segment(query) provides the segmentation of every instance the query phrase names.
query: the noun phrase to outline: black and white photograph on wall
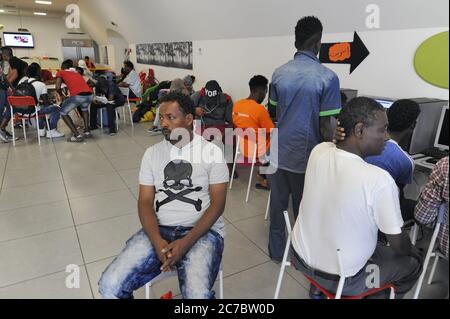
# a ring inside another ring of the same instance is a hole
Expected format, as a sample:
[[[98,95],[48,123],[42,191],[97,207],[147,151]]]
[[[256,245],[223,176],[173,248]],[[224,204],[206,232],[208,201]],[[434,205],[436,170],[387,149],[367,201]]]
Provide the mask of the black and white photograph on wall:
[[[142,44],[136,44],[136,50],[137,62],[141,64],[156,65],[177,68],[193,70],[193,55],[192,42],[176,42],[174,43],[164,43]]]

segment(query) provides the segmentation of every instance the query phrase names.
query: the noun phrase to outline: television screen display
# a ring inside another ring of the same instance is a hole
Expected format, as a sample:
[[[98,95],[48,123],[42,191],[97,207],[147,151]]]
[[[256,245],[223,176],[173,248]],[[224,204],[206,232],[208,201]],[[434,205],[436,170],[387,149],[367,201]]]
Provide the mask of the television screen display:
[[[15,48],[34,48],[34,43],[33,36],[29,33],[15,33],[5,32],[3,33],[4,37],[4,42],[6,47],[7,46]]]

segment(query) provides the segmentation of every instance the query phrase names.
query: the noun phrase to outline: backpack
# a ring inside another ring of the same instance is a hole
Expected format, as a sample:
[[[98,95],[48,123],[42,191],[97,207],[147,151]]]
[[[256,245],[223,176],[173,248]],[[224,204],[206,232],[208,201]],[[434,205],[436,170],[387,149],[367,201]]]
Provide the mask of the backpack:
[[[32,96],[37,106],[38,102],[36,91],[33,85],[32,84],[38,80],[34,80],[30,82],[27,80],[18,85],[15,90],[14,92],[14,96]],[[22,113],[29,114],[34,113],[34,109],[25,107],[24,108],[16,107],[15,109],[18,113]]]

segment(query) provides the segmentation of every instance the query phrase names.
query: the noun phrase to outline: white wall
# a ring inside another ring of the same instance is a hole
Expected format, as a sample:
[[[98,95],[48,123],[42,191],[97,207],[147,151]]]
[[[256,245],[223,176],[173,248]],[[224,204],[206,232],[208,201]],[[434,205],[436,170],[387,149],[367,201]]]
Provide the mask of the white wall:
[[[54,57],[63,60],[62,45],[61,39],[65,38],[72,39],[90,39],[90,35],[71,35],[67,34],[70,30],[65,27],[65,20],[62,18],[36,17],[22,17],[7,15],[0,15],[0,21],[5,27],[3,31],[8,32],[17,32],[18,28],[26,28],[33,34],[35,45],[35,49],[14,49],[14,54],[19,57],[47,56]],[[1,36],[3,37],[2,33],[0,33]]]
[[[395,98],[418,97],[428,97],[439,98],[448,100],[448,90],[435,87],[423,81],[414,71],[413,62],[414,53],[420,44],[430,36],[443,31],[447,32],[448,28],[429,28],[419,29],[357,32],[371,53],[350,76],[349,65],[327,65],[337,73],[341,82],[341,87],[358,89],[360,95],[375,95]],[[156,77],[160,80],[170,80],[176,77],[182,77],[188,74],[194,74],[197,78],[196,88],[203,86],[207,80],[215,79],[221,84],[222,88],[236,100],[248,96],[248,81],[254,74],[261,74],[270,79],[274,70],[292,58],[295,52],[293,35],[277,37],[200,41],[193,41],[193,70],[186,70],[137,64],[135,68],[139,71],[150,67],[154,69]],[[341,34],[324,34],[323,42],[353,41],[353,33],[343,33]],[[135,63],[135,44],[129,46],[133,49],[132,59]]]
[[[119,36],[108,37],[108,48],[109,66],[113,68],[114,70],[120,74],[120,71],[123,65],[123,62],[125,58],[124,52],[129,46],[125,39],[119,35]]]

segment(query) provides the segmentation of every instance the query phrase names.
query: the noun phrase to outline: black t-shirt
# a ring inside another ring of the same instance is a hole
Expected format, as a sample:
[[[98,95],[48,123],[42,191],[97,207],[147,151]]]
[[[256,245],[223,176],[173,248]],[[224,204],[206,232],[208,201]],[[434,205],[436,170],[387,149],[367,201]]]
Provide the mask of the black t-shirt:
[[[13,69],[17,70],[18,76],[16,80],[12,83],[13,87],[15,87],[17,86],[19,81],[25,76],[25,72],[28,66],[28,64],[24,61],[16,57],[12,57],[9,62],[10,68]]]

